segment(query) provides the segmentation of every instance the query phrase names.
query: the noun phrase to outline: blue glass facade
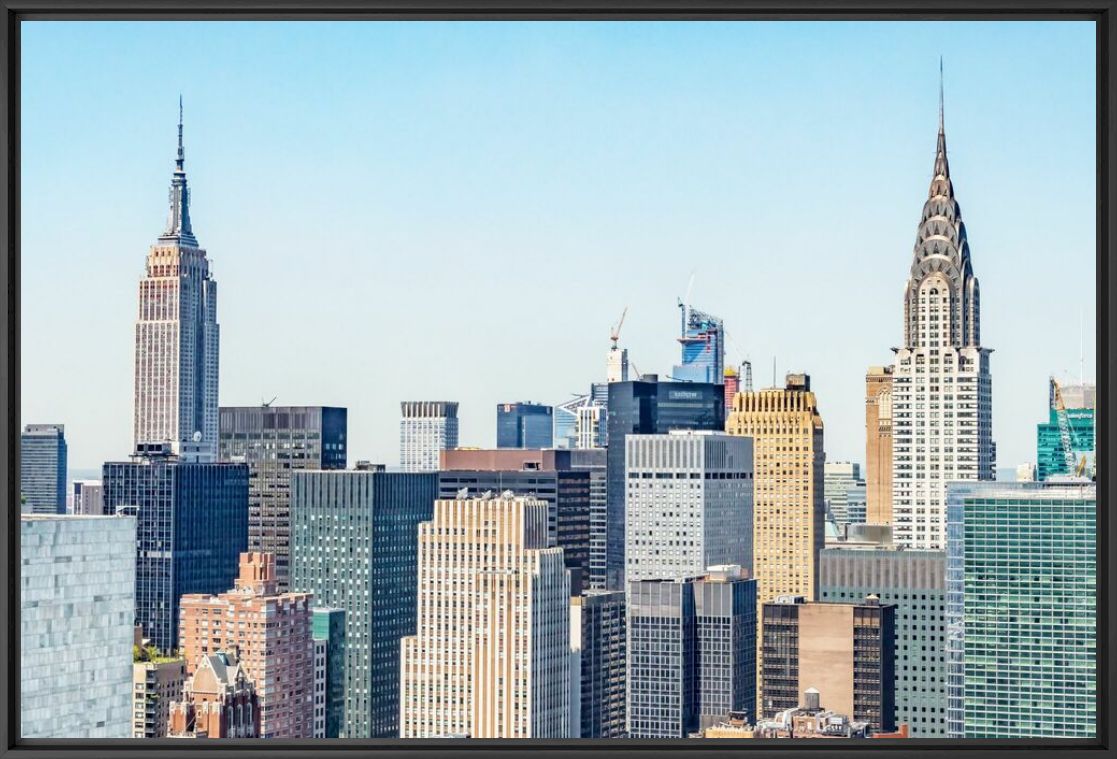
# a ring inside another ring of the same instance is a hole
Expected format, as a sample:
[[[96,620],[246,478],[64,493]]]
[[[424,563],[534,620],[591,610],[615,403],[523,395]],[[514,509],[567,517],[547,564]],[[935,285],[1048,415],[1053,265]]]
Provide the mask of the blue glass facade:
[[[549,448],[553,446],[553,407],[544,405],[520,402],[497,405],[497,448]]]
[[[104,463],[102,475],[106,513],[134,514],[137,518],[136,541],[136,623],[160,650],[169,651],[178,647],[179,600],[183,594],[220,594],[232,588],[238,575],[239,555],[248,549],[248,467],[244,464],[187,462],[171,457],[137,458],[130,462]]]
[[[292,475],[292,590],[315,593],[316,602],[346,610],[345,719],[343,738],[391,738],[399,735],[400,638],[416,633],[418,549],[418,524],[432,519],[434,502],[438,495],[437,473],[398,473],[351,471],[301,471]]]
[[[724,380],[724,327],[721,319],[680,303],[682,320],[679,341],[681,345],[681,363],[673,367],[672,378],[677,381],[722,384]]]
[[[1056,411],[1052,407],[1049,411],[1049,421],[1037,425],[1037,457],[1036,480],[1044,481],[1055,475],[1074,474],[1067,469],[1065,451],[1060,432]],[[1095,410],[1088,408],[1066,409],[1071,442],[1071,456],[1077,463],[1084,455],[1090,460],[1094,455],[1095,435]]]
[[[62,514],[66,512],[67,449],[63,425],[33,424],[26,426],[21,436],[20,451],[20,489],[23,502],[21,510],[25,513]]]
[[[609,442],[607,453],[606,533],[604,544],[605,556],[595,555],[595,543],[591,540],[590,573],[590,588],[624,589],[625,491],[625,438],[631,434],[660,434],[675,430],[706,430],[723,431],[725,422],[724,390],[721,384],[658,382],[657,378],[650,376],[638,381],[609,383],[607,438]],[[599,574],[604,567],[604,578]]]

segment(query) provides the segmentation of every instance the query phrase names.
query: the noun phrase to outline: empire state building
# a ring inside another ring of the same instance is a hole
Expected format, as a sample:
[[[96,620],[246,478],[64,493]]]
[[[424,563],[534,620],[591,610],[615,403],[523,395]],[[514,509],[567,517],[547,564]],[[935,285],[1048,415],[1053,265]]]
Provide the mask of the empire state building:
[[[946,484],[955,480],[992,480],[995,474],[995,446],[992,439],[990,349],[980,346],[980,296],[959,204],[955,198],[948,165],[940,81],[939,127],[933,175],[918,230],[908,281],[904,291],[904,343],[896,352],[893,386],[893,528],[896,543],[923,549],[944,549],[946,542]]]
[[[180,97],[177,156],[169,193],[169,208],[166,228],[148,251],[145,276],[139,283],[139,306],[135,332],[134,437],[135,445],[169,443],[178,451],[183,443],[199,441],[202,454],[216,455],[218,432],[218,375],[219,329],[216,319],[216,284],[211,274],[205,250],[200,248],[190,226],[189,194],[184,166],[182,105]]]

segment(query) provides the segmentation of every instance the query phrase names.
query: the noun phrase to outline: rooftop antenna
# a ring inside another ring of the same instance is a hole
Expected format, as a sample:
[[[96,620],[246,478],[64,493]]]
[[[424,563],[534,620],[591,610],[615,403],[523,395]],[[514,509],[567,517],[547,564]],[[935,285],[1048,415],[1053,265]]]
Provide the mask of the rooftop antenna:
[[[940,75],[939,120],[939,130],[941,134],[944,130],[944,100],[943,77],[943,58],[940,54]]]
[[[778,387],[776,381],[777,372],[776,369],[776,358],[777,357],[773,356],[773,361],[772,368],[773,372],[772,377],[772,387],[774,388]]]
[[[1085,387],[1085,330],[1084,307],[1080,307],[1080,384]]]

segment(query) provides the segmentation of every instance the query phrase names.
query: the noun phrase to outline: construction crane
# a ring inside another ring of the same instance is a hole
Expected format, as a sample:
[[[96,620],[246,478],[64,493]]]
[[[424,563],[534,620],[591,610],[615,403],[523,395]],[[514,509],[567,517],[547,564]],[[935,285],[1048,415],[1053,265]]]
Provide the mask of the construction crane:
[[[622,327],[627,313],[628,306],[626,305],[623,310],[619,321],[615,328],[611,330],[610,338],[612,342],[612,350],[617,350],[620,333]]]
[[[278,396],[274,396],[271,400],[267,401],[262,400],[261,405],[264,408],[270,408],[273,403],[277,400]]]
[[[1073,446],[1073,437],[1068,415],[1059,382],[1052,376],[1050,380],[1054,400],[1056,417],[1058,424],[1066,471],[1080,477],[1084,475],[1087,464],[1087,458],[1084,454],[1081,459],[1076,462]]]

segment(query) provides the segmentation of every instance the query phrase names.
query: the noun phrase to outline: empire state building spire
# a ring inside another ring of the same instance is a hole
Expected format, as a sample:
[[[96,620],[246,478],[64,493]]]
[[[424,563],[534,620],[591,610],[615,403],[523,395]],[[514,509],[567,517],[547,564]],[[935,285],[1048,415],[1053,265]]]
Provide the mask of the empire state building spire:
[[[184,166],[182,99],[180,94],[179,103],[178,143],[176,160],[169,195],[169,207],[167,225],[164,232],[159,238],[159,242],[174,242],[184,246],[198,248],[198,243],[192,232],[189,215],[189,194]]]

